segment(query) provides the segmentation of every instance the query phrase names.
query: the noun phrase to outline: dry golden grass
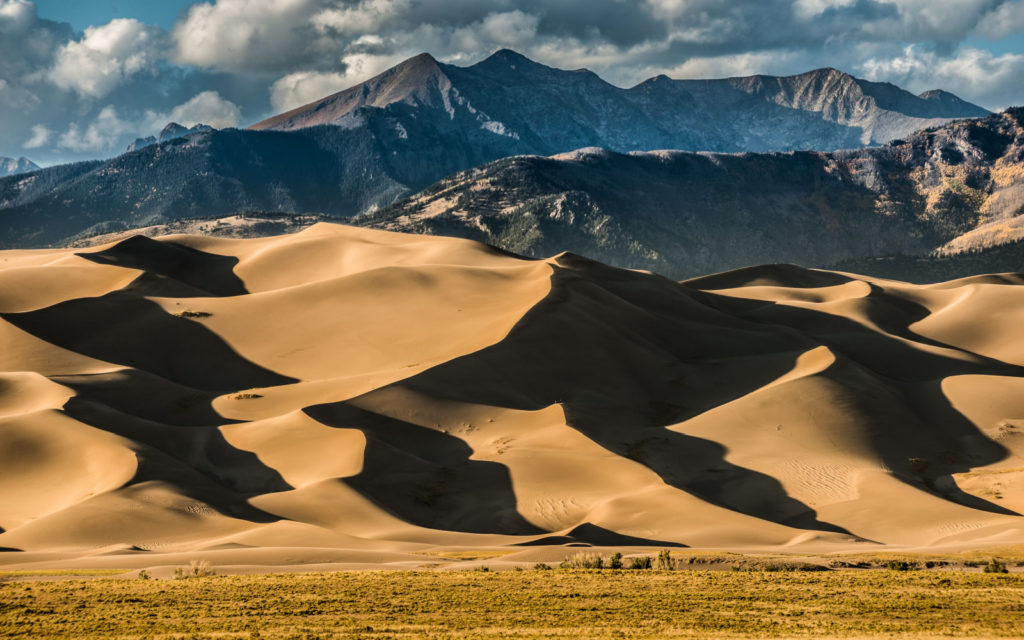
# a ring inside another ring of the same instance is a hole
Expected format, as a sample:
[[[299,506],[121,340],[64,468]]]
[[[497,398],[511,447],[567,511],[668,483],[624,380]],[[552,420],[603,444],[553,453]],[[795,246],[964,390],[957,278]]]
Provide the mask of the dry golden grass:
[[[934,553],[920,552],[888,551],[854,554],[846,553],[830,557],[836,560],[852,563],[864,562],[874,566],[883,566],[887,562],[894,560],[910,562],[919,566],[925,566],[929,563],[938,566],[978,567],[988,563],[991,559],[996,558],[1011,566],[1024,566],[1024,545],[1007,545],[1006,546],[988,547],[957,552]]]
[[[352,572],[258,576],[219,576],[173,581],[110,579],[0,583],[0,638],[83,638],[106,637],[189,638],[490,638],[875,637],[1018,637],[1024,625],[1024,574],[996,575],[950,571],[734,572],[726,571],[525,571],[491,572]]]

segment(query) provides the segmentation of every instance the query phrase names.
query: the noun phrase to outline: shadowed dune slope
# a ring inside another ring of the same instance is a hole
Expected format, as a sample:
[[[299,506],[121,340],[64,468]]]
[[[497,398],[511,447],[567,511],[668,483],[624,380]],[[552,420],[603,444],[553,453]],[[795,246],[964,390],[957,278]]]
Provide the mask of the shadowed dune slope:
[[[438,547],[548,544],[832,549],[1024,542],[1024,340],[1024,280],[1012,273],[923,286],[781,265],[753,267],[679,283],[651,274],[612,268],[573,254],[529,261],[474,242],[320,224],[294,235],[247,240],[184,236],[134,238],[88,251],[54,250],[0,253],[0,548],[89,554],[104,548],[164,551],[260,547],[325,547],[401,554]]]

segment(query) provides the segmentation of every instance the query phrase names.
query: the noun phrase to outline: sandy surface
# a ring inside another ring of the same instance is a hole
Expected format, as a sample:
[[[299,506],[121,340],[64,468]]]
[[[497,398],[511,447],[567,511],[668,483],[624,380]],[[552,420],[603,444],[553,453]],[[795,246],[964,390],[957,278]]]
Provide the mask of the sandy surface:
[[[294,235],[244,240],[193,236],[139,237],[85,249],[0,252],[0,549],[0,566],[173,566],[188,558],[207,558],[222,566],[423,566],[445,550],[484,549],[525,562],[564,558],[566,544],[642,549],[646,546],[813,552],[979,547],[1024,541],[1024,278],[996,274],[924,287],[787,266],[754,267],[678,284],[654,275],[615,269],[568,254],[541,261],[518,259],[473,242],[319,224]]]

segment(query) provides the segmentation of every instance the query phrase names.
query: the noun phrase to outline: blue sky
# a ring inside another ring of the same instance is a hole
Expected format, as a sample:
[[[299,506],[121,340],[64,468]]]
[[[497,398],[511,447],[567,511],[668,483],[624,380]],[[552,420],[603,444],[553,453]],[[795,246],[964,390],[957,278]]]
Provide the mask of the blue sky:
[[[192,3],[187,0],[116,1],[112,0],[36,0],[39,16],[46,19],[68,22],[76,30],[83,31],[86,27],[105,24],[116,18],[134,18],[146,23],[160,26],[169,30]]]
[[[202,122],[220,127],[243,126],[356,84],[424,50],[445,62],[470,65],[499,48],[513,48],[542,63],[563,68],[589,68],[613,84],[629,86],[660,73],[675,77],[722,77],[760,73],[786,75],[828,65],[871,80],[892,82],[915,93],[940,87],[992,110],[1024,103],[1024,0],[208,0],[202,3],[183,0],[0,0],[0,156],[27,156],[43,164],[116,155],[137,136],[153,135],[171,119],[187,125]]]

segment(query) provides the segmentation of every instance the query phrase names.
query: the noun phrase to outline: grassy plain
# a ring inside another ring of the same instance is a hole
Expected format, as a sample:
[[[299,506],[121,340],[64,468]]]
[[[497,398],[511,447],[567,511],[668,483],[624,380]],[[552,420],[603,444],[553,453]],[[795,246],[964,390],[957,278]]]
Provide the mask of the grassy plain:
[[[875,569],[813,572],[791,571],[578,571],[361,571],[275,575],[215,576],[177,580],[110,579],[12,580],[0,584],[0,637],[9,638],[339,638],[443,638],[447,639],[508,638],[867,637],[1019,637],[1024,626],[1024,573],[997,574],[941,570],[899,572]]]

